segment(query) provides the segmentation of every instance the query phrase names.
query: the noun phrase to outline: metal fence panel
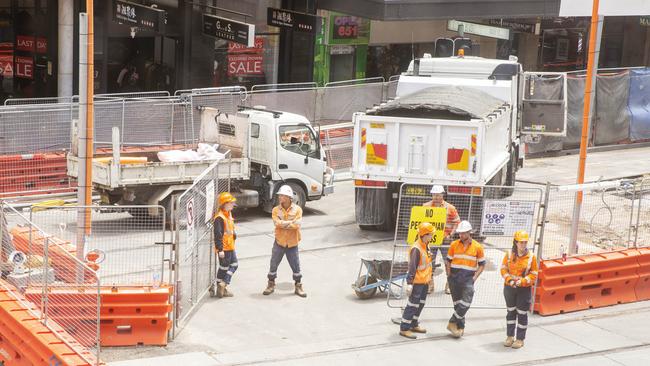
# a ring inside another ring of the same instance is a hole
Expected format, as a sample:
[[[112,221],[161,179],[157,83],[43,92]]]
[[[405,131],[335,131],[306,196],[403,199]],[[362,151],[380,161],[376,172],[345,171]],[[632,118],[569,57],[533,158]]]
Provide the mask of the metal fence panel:
[[[537,234],[538,223],[541,218],[541,210],[543,199],[543,190],[538,188],[510,187],[502,186],[484,186],[479,194],[471,195],[463,193],[447,193],[445,200],[455,206],[461,219],[470,221],[473,228],[473,238],[483,245],[487,262],[485,269],[476,284],[472,308],[505,308],[505,302],[501,291],[493,291],[504,286],[500,272],[501,262],[505,253],[512,248],[512,234],[517,230],[526,230],[530,232],[531,238],[528,245],[532,250]],[[423,185],[403,184],[400,190],[394,245],[392,278],[406,272],[410,247],[406,242],[408,234],[412,208],[423,204],[431,199],[431,185]],[[450,296],[444,293],[446,278],[442,253],[438,251],[435,261],[441,265],[434,272],[435,291],[427,297],[426,307],[454,307]],[[402,284],[391,284],[388,294],[388,307],[403,308],[408,300]],[[478,187],[462,187],[469,192],[473,189],[478,190]],[[446,251],[449,246],[440,246]]]
[[[200,176],[196,178],[192,186],[175,200],[174,213],[174,229],[176,302],[174,308],[174,337],[179,332],[203,298],[207,295],[209,288],[216,277],[216,257],[214,253],[213,242],[212,219],[216,211],[216,200],[219,194],[230,190],[230,178],[218,178],[230,175],[220,170],[228,169],[229,164],[222,164],[215,162]]]
[[[62,240],[72,243],[77,241],[77,214],[90,209],[91,233],[86,237],[85,252],[97,251],[103,257],[97,273],[103,284],[107,286],[159,286],[164,282],[170,282],[169,271],[164,262],[165,252],[165,243],[168,237],[165,220],[166,215],[165,208],[161,206],[141,206],[56,206],[44,207],[32,206],[30,210],[30,221]]]
[[[636,214],[632,221],[631,232],[631,239],[633,242],[635,247],[650,247],[650,178],[643,178],[636,185],[637,188],[635,196]]]
[[[341,86],[332,86],[319,89],[319,97],[317,101],[320,107],[315,120],[317,124],[324,125],[351,121],[353,113],[367,110],[375,105],[379,105],[384,99],[383,91],[384,83],[376,83]]]
[[[321,129],[321,140],[327,159],[328,166],[335,170],[335,180],[340,181],[342,177],[348,177],[352,167],[353,139],[353,128],[350,122],[346,124],[334,125],[326,126]]]
[[[273,110],[294,113],[304,116],[311,121],[316,120],[316,106],[318,89],[314,88],[310,89],[291,89],[289,90],[283,89],[268,91],[261,91],[255,90],[249,94],[249,98],[246,104],[251,107],[260,106],[264,106],[268,109]]]
[[[16,265],[13,271],[7,275],[3,285],[21,293],[27,301],[26,305],[34,310],[32,315],[52,331],[53,335],[72,348],[79,351],[81,356],[90,365],[99,365],[100,343],[100,280],[96,272],[85,263],[76,258],[76,247],[72,242],[64,240],[43,230],[23,215],[10,206],[2,202],[2,230],[10,233],[12,248],[26,254],[24,265]],[[62,333],[61,328],[68,334]]]
[[[551,187],[548,192],[549,199],[544,226],[544,238],[542,259],[553,259],[569,253],[569,246],[571,239],[572,223],[575,218],[573,213],[576,194],[581,190],[583,194],[582,207],[578,223],[577,242],[577,254],[583,254],[629,248],[631,241],[630,229],[633,222],[633,207],[638,204],[637,194],[634,182],[602,182],[602,184],[585,185],[580,188],[573,186]]]

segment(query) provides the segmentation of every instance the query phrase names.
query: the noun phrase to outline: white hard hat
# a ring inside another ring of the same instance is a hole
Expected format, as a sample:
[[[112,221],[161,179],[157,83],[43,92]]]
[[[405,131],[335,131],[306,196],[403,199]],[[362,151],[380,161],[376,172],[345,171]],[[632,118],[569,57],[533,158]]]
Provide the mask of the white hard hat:
[[[287,196],[292,199],[293,199],[294,195],[294,193],[292,189],[289,185],[282,185],[276,194],[281,195]]]
[[[441,194],[445,193],[444,187],[440,185],[433,185],[430,192],[432,194]]]
[[[472,230],[472,226],[470,222],[468,221],[461,221],[456,229],[456,232],[460,233],[464,233],[471,232]]]

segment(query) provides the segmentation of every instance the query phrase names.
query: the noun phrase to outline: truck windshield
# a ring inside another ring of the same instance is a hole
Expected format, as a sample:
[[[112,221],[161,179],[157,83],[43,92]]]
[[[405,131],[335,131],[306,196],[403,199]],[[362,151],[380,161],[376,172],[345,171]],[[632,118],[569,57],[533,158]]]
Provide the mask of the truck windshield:
[[[304,156],[307,155],[310,157],[318,159],[320,158],[319,145],[312,130],[306,126],[302,125],[279,126],[280,145],[287,150]]]

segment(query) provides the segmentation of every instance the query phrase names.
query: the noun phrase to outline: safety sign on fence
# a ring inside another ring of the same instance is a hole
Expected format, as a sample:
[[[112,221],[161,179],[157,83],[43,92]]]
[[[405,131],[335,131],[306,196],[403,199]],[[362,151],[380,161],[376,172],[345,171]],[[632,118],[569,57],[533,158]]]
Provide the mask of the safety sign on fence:
[[[509,236],[513,235],[515,231],[525,229],[532,233],[536,204],[536,202],[530,201],[512,201],[485,199],[483,205],[483,217],[481,225],[481,234],[485,236]]]
[[[194,203],[194,199],[192,198],[187,201],[186,207],[187,232],[187,242],[191,244],[185,247],[186,253],[186,258],[190,256],[192,252],[193,248],[193,244],[195,239],[195,234]]]
[[[438,245],[442,244],[444,237],[444,230],[447,216],[447,212],[446,208],[440,207],[432,207],[414,206],[411,211],[407,241],[408,245],[413,243],[417,240],[418,226],[423,222],[428,222],[432,224],[435,229],[432,240],[429,244],[434,245]]]
[[[215,192],[215,184],[213,179],[206,185],[206,203],[205,222],[206,224],[211,221],[214,214]]]

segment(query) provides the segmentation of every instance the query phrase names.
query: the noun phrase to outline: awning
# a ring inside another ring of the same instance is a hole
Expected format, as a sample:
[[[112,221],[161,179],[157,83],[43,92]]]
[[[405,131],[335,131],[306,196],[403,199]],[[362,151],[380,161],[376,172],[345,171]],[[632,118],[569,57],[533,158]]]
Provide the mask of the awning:
[[[460,18],[464,19],[473,18],[511,18],[534,17],[558,17],[560,7],[560,0],[428,0],[318,0],[318,7],[324,9],[377,20],[427,20]]]

